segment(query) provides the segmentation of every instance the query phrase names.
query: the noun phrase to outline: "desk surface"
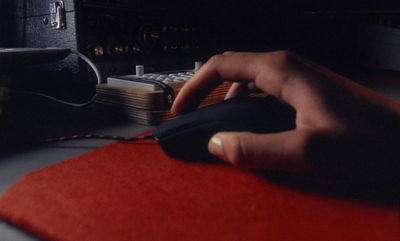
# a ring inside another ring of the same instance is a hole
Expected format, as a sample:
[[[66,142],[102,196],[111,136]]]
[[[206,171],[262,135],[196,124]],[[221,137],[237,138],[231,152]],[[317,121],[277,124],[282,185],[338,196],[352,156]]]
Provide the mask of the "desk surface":
[[[95,149],[101,146],[103,146],[113,142],[112,141],[100,140],[77,140],[73,141],[69,141],[48,145],[39,146],[8,154],[0,157],[0,195],[2,195],[10,186],[27,173],[70,158]],[[98,133],[120,135],[133,135],[145,131],[151,127],[126,122],[95,131]],[[2,240],[15,241],[36,241],[37,239],[3,222],[0,222],[0,236]],[[389,84],[381,85],[371,84],[370,87],[394,97],[400,100],[400,85]]]
[[[0,195],[2,195],[10,186],[27,173],[70,158],[84,153],[105,145],[112,143],[114,141],[102,140],[75,140],[40,146],[21,151],[17,153],[13,153],[0,157]],[[97,131],[105,134],[122,135],[132,135],[140,133],[150,128],[151,127],[130,123],[125,123],[102,130]],[[16,241],[32,241],[37,239],[3,222],[0,222],[0,234],[1,240]]]

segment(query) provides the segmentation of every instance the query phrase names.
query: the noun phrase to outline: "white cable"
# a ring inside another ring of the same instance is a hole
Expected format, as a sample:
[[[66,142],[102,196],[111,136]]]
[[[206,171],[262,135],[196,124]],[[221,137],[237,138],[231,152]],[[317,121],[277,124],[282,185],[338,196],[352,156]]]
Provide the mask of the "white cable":
[[[31,91],[18,91],[12,90],[12,92],[19,94],[24,94],[42,97],[56,102],[62,104],[74,107],[79,107],[79,108],[87,106],[91,104],[96,100],[97,94],[93,94],[95,95],[88,101],[83,103],[76,103],[65,101],[60,99],[43,93]],[[92,61],[84,55],[79,52],[79,51],[75,50],[71,50],[71,54],[72,53],[76,55],[86,62],[93,70],[96,76],[97,80],[97,84],[101,84],[101,75],[98,69]]]
[[[79,108],[87,106],[93,103],[95,100],[97,96],[97,94],[93,95],[93,96],[89,101],[81,103],[75,103],[62,100],[43,93],[31,91],[27,91],[21,90],[22,91],[16,90],[11,90],[11,92],[18,94],[30,95],[42,97],[56,102],[62,104],[74,107],[79,107]]]
[[[101,75],[98,69],[92,61],[84,55],[79,52],[80,51],[75,50],[71,50],[71,54],[72,53],[78,56],[83,60],[92,68],[95,73],[97,79],[97,83],[100,84],[101,84]]]

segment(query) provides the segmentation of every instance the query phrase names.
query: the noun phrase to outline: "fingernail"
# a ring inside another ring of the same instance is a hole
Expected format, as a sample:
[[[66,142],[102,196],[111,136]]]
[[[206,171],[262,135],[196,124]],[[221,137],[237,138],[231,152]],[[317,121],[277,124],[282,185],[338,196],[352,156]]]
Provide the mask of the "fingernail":
[[[223,141],[222,140],[218,135],[214,135],[209,142],[209,149],[210,153],[217,156],[222,159],[224,159]]]

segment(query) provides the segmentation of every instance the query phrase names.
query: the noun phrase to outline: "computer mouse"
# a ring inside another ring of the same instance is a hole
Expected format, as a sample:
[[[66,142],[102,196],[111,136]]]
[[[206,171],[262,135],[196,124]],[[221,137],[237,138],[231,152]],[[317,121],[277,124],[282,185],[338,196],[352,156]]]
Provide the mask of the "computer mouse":
[[[153,129],[153,137],[161,146],[166,154],[174,158],[191,161],[217,161],[220,160],[208,151],[208,143],[211,137],[216,133],[222,131],[246,131],[256,133],[268,133],[279,132],[295,128],[295,120],[296,112],[292,107],[280,101],[271,95],[266,97],[241,97],[229,99],[207,107],[201,108],[178,117],[162,124]]]

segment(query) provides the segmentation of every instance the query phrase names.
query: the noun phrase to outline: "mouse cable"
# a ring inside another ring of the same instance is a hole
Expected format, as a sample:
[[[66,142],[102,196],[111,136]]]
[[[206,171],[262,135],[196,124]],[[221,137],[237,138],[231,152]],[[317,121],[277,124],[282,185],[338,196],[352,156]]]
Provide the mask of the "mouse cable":
[[[95,102],[95,101],[97,97],[97,93],[92,96],[91,99],[85,102],[81,103],[75,103],[63,100],[43,93],[33,91],[15,90],[10,90],[11,94],[12,93],[37,96],[42,97],[55,102],[68,106],[80,108],[88,106]],[[70,50],[72,54],[75,54],[90,66],[94,72],[96,76],[97,81],[97,85],[101,83],[101,75],[98,69],[92,61],[87,57],[78,51],[76,50]]]
[[[154,139],[154,138],[153,134],[149,134],[133,136],[134,137],[128,137],[113,135],[92,134],[88,134],[84,135],[79,135],[65,136],[56,138],[52,138],[46,139],[45,143],[53,143],[63,141],[73,140],[84,139],[95,139],[112,140],[128,142],[132,142],[137,141],[149,139]]]

